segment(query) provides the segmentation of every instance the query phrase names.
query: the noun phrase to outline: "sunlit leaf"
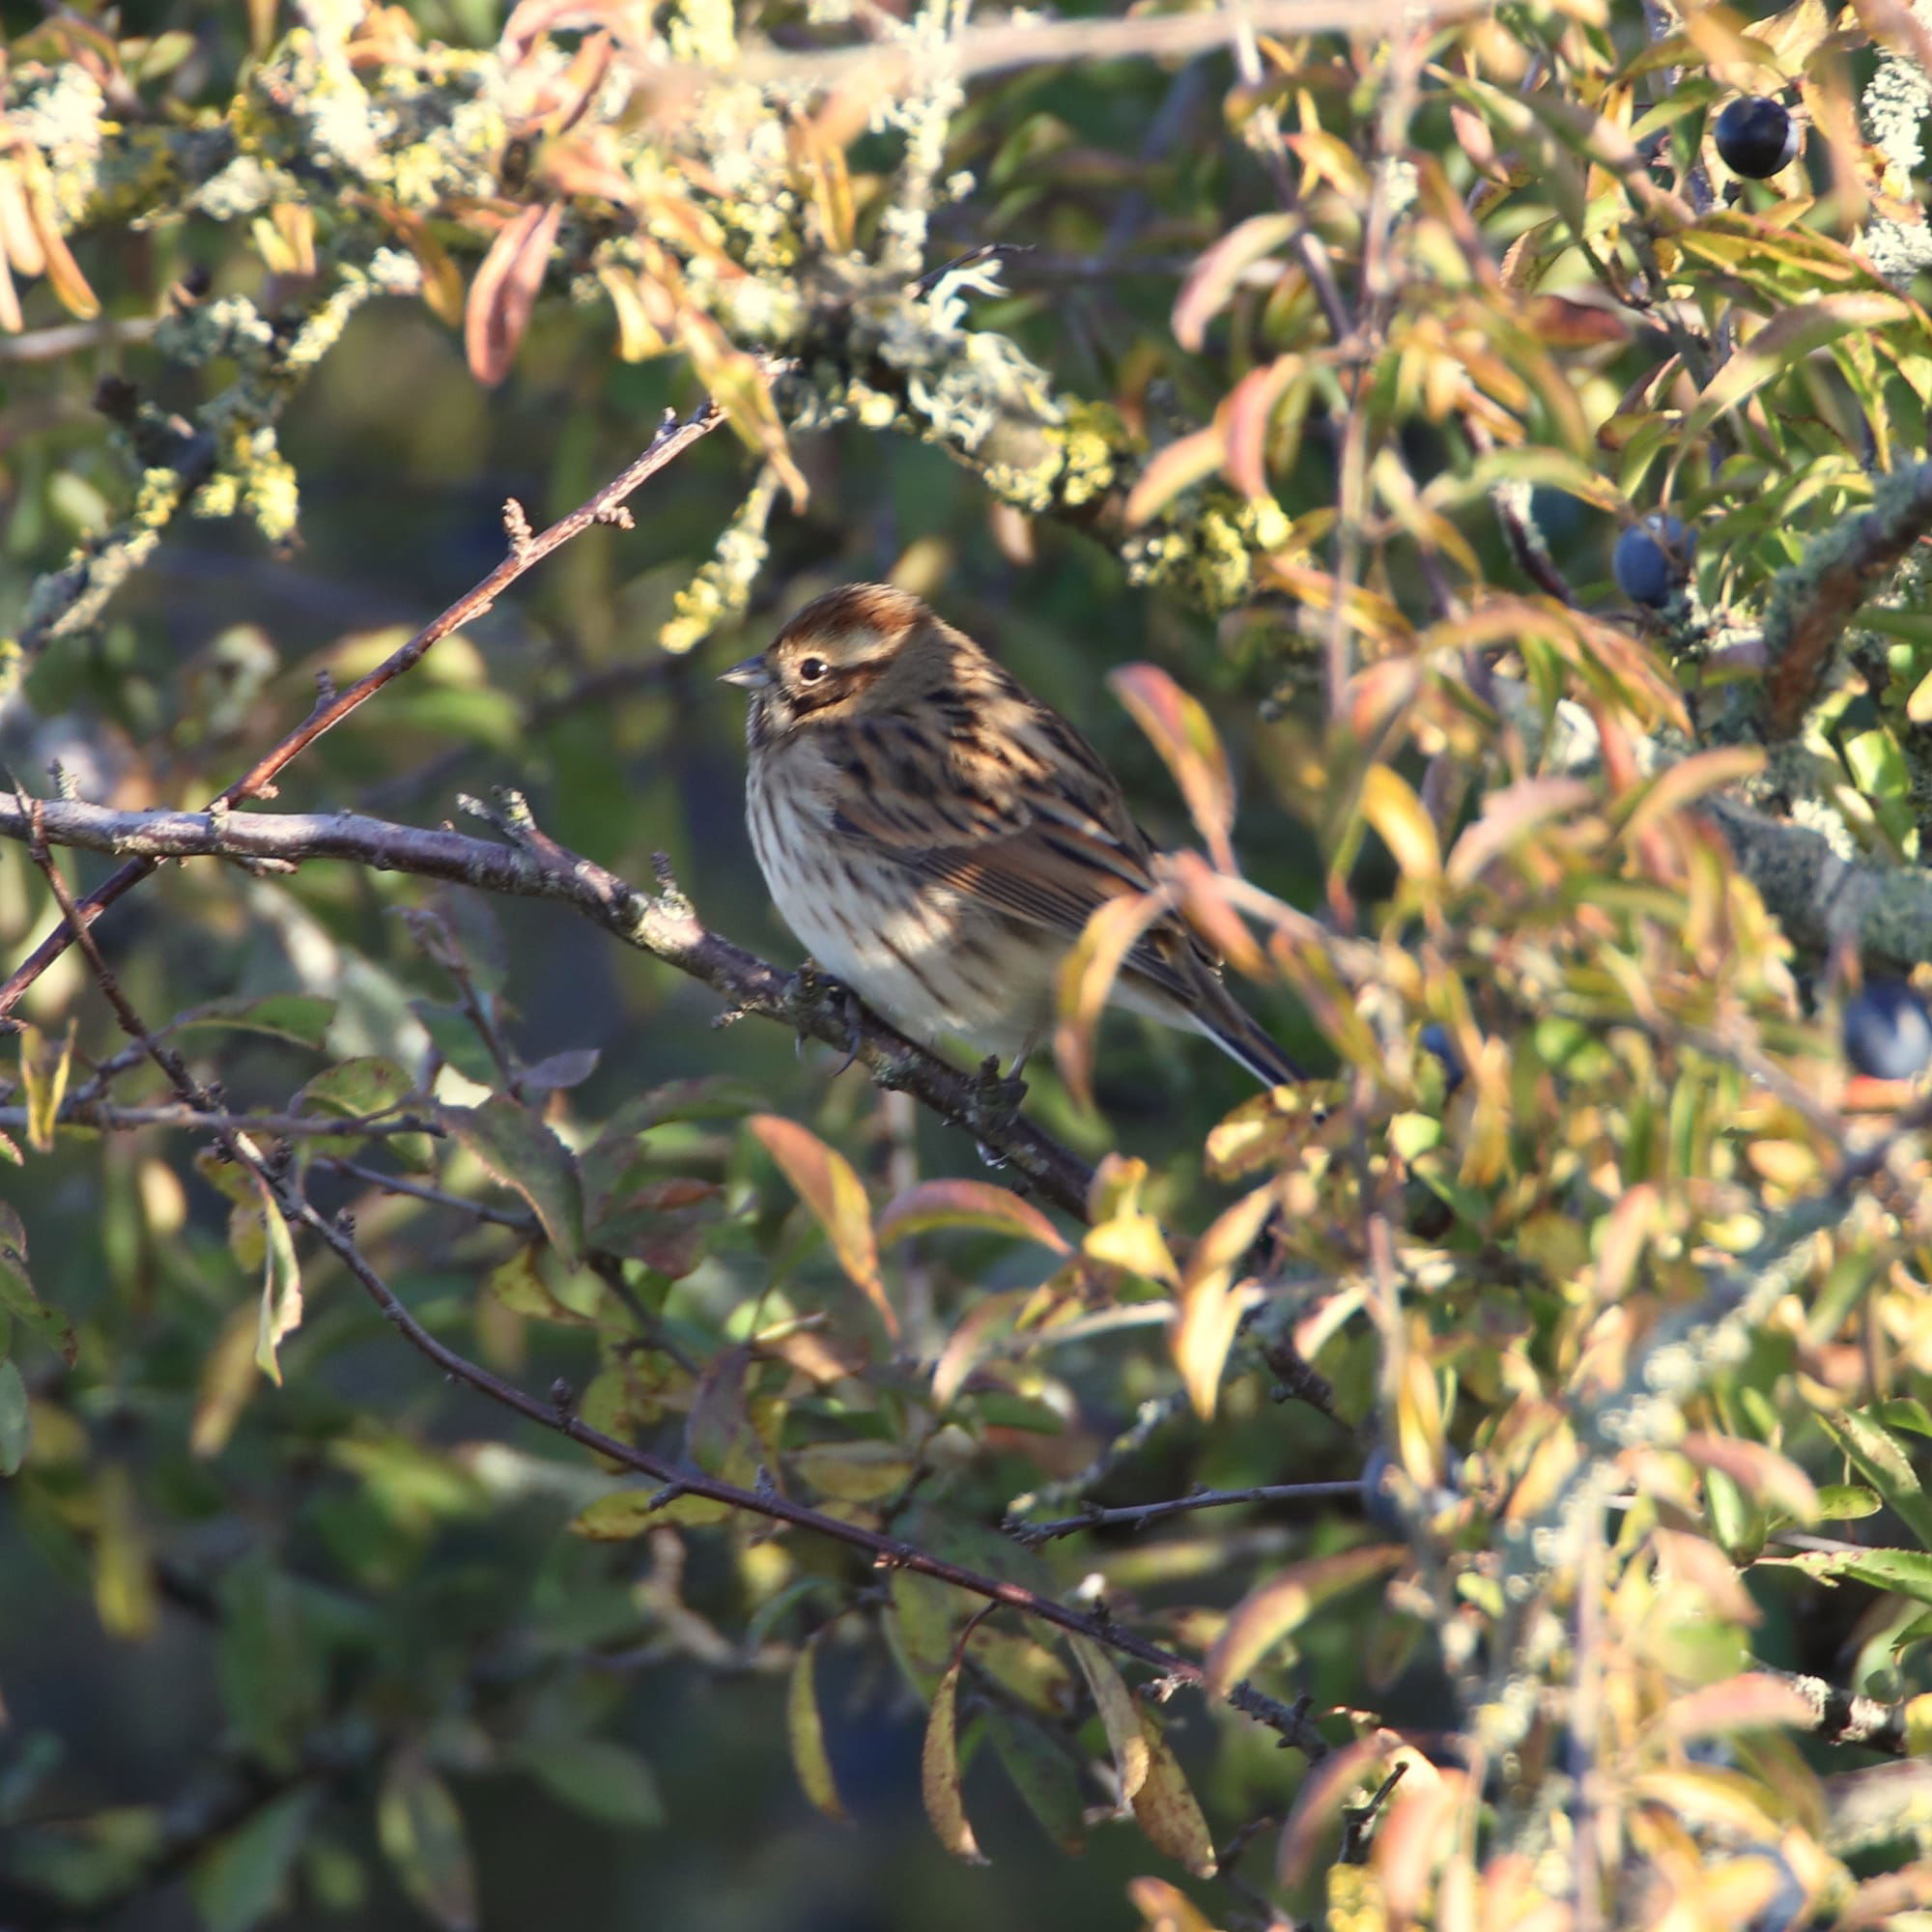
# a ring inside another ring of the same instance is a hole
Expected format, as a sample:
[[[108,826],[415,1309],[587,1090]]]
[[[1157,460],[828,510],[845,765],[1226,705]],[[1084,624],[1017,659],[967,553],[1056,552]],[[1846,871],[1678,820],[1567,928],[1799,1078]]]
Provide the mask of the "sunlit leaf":
[[[882,1246],[903,1237],[941,1229],[969,1228],[1009,1235],[1045,1246],[1060,1255],[1071,1252],[1065,1238],[1040,1209],[1009,1191],[988,1182],[969,1179],[939,1179],[916,1183],[888,1204],[878,1215],[876,1240]]]
[[[865,1186],[844,1157],[796,1122],[765,1113],[749,1121],[750,1129],[775,1160],[823,1230],[842,1269],[872,1304],[891,1337],[898,1335],[898,1318],[888,1298],[878,1266],[877,1244]]]
[[[1070,1633],[1068,1642],[1093,1696],[1113,1753],[1120,1805],[1124,1811],[1147,1783],[1151,1754],[1131,1696],[1106,1651],[1092,1638]]]
[[[1206,709],[1159,668],[1149,664],[1131,664],[1110,672],[1108,685],[1156,749],[1171,773],[1216,865],[1225,872],[1236,869],[1229,838],[1235,812],[1234,788],[1224,750]]]

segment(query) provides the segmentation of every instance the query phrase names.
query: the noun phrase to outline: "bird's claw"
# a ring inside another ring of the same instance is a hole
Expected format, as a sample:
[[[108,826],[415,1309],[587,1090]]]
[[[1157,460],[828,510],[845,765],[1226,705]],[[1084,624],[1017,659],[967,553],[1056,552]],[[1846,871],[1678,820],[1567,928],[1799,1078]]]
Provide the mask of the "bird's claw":
[[[1015,1076],[1003,1076],[998,1056],[987,1056],[976,1072],[968,1096],[966,1124],[975,1132],[979,1154],[989,1167],[1000,1168],[1008,1164],[1008,1157],[987,1143],[1005,1132],[1016,1118],[1028,1089],[1024,1081]]]
[[[822,973],[813,961],[808,960],[795,972],[787,987],[786,1004],[797,1031],[798,1050],[802,1053],[810,1020],[831,1015],[843,1028],[845,1056],[830,1077],[837,1078],[856,1062],[865,1041],[859,1019],[861,1009],[857,996],[842,982]]]

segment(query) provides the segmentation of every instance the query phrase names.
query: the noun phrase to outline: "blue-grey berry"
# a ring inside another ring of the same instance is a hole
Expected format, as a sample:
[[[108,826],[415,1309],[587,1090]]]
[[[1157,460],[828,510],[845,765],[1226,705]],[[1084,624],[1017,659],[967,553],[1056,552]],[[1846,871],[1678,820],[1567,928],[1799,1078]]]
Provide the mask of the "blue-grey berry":
[[[1843,1014],[1843,1043],[1846,1059],[1856,1071],[1878,1079],[1902,1080],[1917,1077],[1932,1061],[1932,1017],[1923,999],[1906,982],[1893,980],[1870,980],[1859,996],[1848,1004]]]
[[[1617,586],[1635,604],[1658,610],[1669,604],[1687,580],[1690,562],[1694,551],[1694,538],[1678,517],[1655,513],[1621,533],[1612,554],[1612,570]]]

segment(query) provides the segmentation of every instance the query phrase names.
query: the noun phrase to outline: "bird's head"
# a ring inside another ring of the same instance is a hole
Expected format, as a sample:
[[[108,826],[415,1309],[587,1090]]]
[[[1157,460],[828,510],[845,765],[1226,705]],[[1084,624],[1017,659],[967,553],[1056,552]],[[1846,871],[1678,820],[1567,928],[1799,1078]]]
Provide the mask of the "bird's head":
[[[920,682],[919,666],[929,654],[928,645],[940,645],[945,630],[921,599],[886,584],[844,585],[814,600],[791,618],[768,649],[730,668],[722,678],[753,694],[753,727],[778,736],[808,726],[845,722],[903,702],[911,693],[899,687]]]

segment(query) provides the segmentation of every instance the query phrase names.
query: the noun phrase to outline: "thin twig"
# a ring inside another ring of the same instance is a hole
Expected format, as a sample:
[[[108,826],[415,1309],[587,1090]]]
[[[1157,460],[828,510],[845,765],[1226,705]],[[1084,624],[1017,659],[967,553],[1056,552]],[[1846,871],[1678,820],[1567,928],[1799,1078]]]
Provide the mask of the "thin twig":
[[[580,507],[512,552],[485,577],[380,665],[343,692],[318,701],[312,712],[212,803],[210,810],[220,814],[250,799],[273,797],[275,777],[304,750],[413,666],[441,639],[484,614],[515,581],[565,543],[601,521],[686,449],[711,432],[725,418],[709,398],[683,423],[667,420],[641,455]],[[62,921],[0,987],[0,1021],[4,1023],[28,987],[64,952],[80,927]],[[76,904],[79,925],[91,925],[106,908],[156,870],[157,859],[143,856],[125,865]]]
[[[1079,1515],[1040,1522],[1008,1521],[1008,1533],[1030,1547],[1087,1530],[1124,1525],[1139,1529],[1163,1519],[1203,1510],[1242,1504],[1309,1500],[1361,1495],[1360,1480],[1339,1480],[1298,1484],[1269,1485],[1231,1491],[1202,1490],[1190,1494],[1139,1505],[1105,1507],[1091,1505]]]

